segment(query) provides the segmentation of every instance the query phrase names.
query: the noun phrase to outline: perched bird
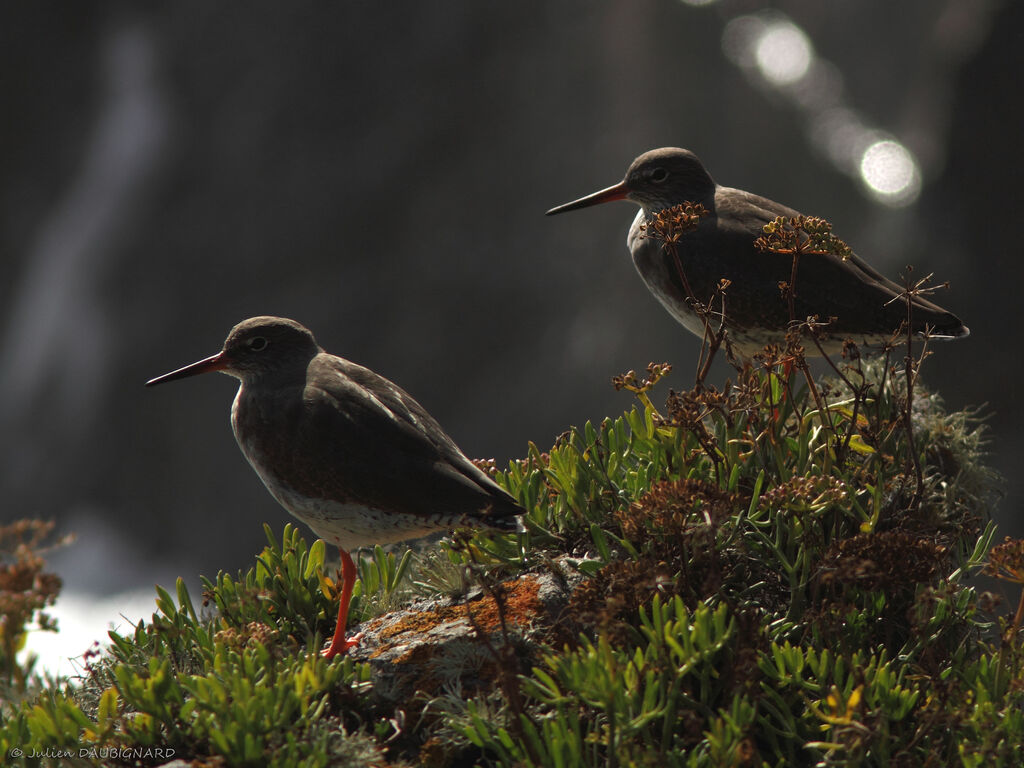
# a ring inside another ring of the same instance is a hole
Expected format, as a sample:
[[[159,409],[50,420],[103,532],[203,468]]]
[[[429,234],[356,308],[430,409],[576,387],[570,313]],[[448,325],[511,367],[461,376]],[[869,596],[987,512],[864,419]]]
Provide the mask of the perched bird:
[[[713,331],[723,313],[729,341],[738,354],[748,358],[770,343],[783,345],[790,321],[803,322],[814,315],[825,324],[823,347],[829,354],[840,350],[846,338],[872,349],[890,342],[908,315],[902,287],[885,277],[852,253],[844,258],[834,254],[806,253],[799,258],[791,305],[779,282],[791,283],[793,260],[790,254],[759,250],[755,245],[765,225],[779,217],[798,217],[799,212],[768,199],[745,191],[716,184],[695,154],[685,149],[663,148],[646,152],[634,160],[620,183],[546,212],[553,215],[615,200],[629,200],[642,207],[629,230],[627,241],[635,266],[650,290],[674,318],[699,338],[705,335],[705,321],[693,310],[693,298],[714,310]],[[650,223],[660,211],[685,203],[700,203],[707,211],[694,230],[682,234],[675,246],[679,263],[650,230]],[[912,298],[913,332],[948,339],[966,337],[970,331],[955,315],[918,295]],[[724,293],[724,314],[712,300],[723,277],[730,282]],[[806,354],[819,355],[816,345],[807,344]]]
[[[219,353],[149,381],[148,386],[217,370],[241,380],[231,411],[231,424],[240,449],[275,499],[319,536],[340,549],[343,579],[337,627],[325,657],[330,658],[358,643],[359,635],[346,639],[345,626],[356,570],[349,551],[364,545],[392,543],[463,525],[515,531],[523,508],[469,460],[424,408],[397,385],[368,369],[323,351],[310,331],[293,320],[266,316],[247,319],[232,329]]]

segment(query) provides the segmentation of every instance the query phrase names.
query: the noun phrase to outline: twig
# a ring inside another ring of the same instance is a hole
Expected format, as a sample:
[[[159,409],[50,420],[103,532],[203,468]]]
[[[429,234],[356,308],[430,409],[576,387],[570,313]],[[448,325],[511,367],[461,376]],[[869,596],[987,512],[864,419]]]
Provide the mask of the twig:
[[[904,412],[905,426],[911,463],[914,471],[916,482],[915,492],[910,504],[910,508],[915,511],[919,508],[924,492],[923,472],[917,450],[913,430],[912,410],[913,406],[913,392],[916,379],[915,372],[915,360],[913,354],[913,305],[912,300],[915,288],[921,286],[912,286],[910,276],[913,270],[913,266],[908,266],[903,296],[906,304],[906,354],[905,359],[906,395]]]

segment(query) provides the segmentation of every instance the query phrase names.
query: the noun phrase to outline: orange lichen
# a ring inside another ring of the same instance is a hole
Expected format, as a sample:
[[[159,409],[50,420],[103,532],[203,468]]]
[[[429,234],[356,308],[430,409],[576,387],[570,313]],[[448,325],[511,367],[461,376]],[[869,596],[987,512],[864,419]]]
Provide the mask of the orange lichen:
[[[479,628],[489,632],[500,629],[502,612],[507,626],[525,627],[534,621],[543,608],[539,596],[539,581],[536,575],[529,575],[508,585],[503,585],[503,612],[499,607],[493,596],[488,595],[466,606],[472,613],[473,620]]]
[[[370,657],[376,657],[387,651],[398,639],[411,634],[424,634],[444,625],[462,623],[477,627],[481,631],[489,634],[501,630],[501,610],[493,595],[486,594],[457,605],[449,605],[404,616],[393,624],[385,626],[386,617],[377,618],[365,628],[365,632],[378,635],[381,644]],[[527,574],[520,579],[502,586],[505,621],[509,629],[527,627],[544,610],[539,595],[541,584],[536,574]]]
[[[493,596],[483,595],[463,604],[448,606],[407,616],[380,631],[380,639],[391,638],[408,633],[422,633],[444,624],[472,620],[482,631],[493,632],[500,628],[499,608]],[[540,585],[536,575],[527,575],[504,587],[504,606],[505,620],[509,626],[523,627],[534,620],[542,608],[538,595]],[[368,630],[372,631],[376,628],[372,623]]]
[[[433,693],[457,681],[465,694],[485,690],[513,668],[513,675],[528,668],[522,666],[518,655],[522,647],[518,635],[547,614],[539,596],[542,580],[535,574],[528,574],[507,583],[489,587],[485,593],[457,604],[430,609],[411,609],[392,622],[383,616],[366,624],[363,630],[375,647],[367,649],[369,659],[386,670],[387,685],[411,694],[416,691]]]

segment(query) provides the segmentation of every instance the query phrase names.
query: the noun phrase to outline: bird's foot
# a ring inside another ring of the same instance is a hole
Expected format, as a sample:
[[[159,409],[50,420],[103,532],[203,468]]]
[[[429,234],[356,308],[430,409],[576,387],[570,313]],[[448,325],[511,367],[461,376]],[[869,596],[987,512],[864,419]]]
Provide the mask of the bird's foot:
[[[344,640],[336,641],[332,641],[331,646],[320,653],[325,659],[329,660],[340,654],[344,655],[349,648],[358,645],[363,636],[363,633],[359,633]]]

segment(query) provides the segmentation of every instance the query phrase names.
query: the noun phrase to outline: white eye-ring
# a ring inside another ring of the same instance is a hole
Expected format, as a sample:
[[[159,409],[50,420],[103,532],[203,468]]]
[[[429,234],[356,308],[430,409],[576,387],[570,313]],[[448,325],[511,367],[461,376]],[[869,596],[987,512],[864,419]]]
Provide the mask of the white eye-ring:
[[[250,339],[246,342],[248,347],[253,351],[259,352],[264,350],[268,345],[268,341],[265,337],[257,336]]]

